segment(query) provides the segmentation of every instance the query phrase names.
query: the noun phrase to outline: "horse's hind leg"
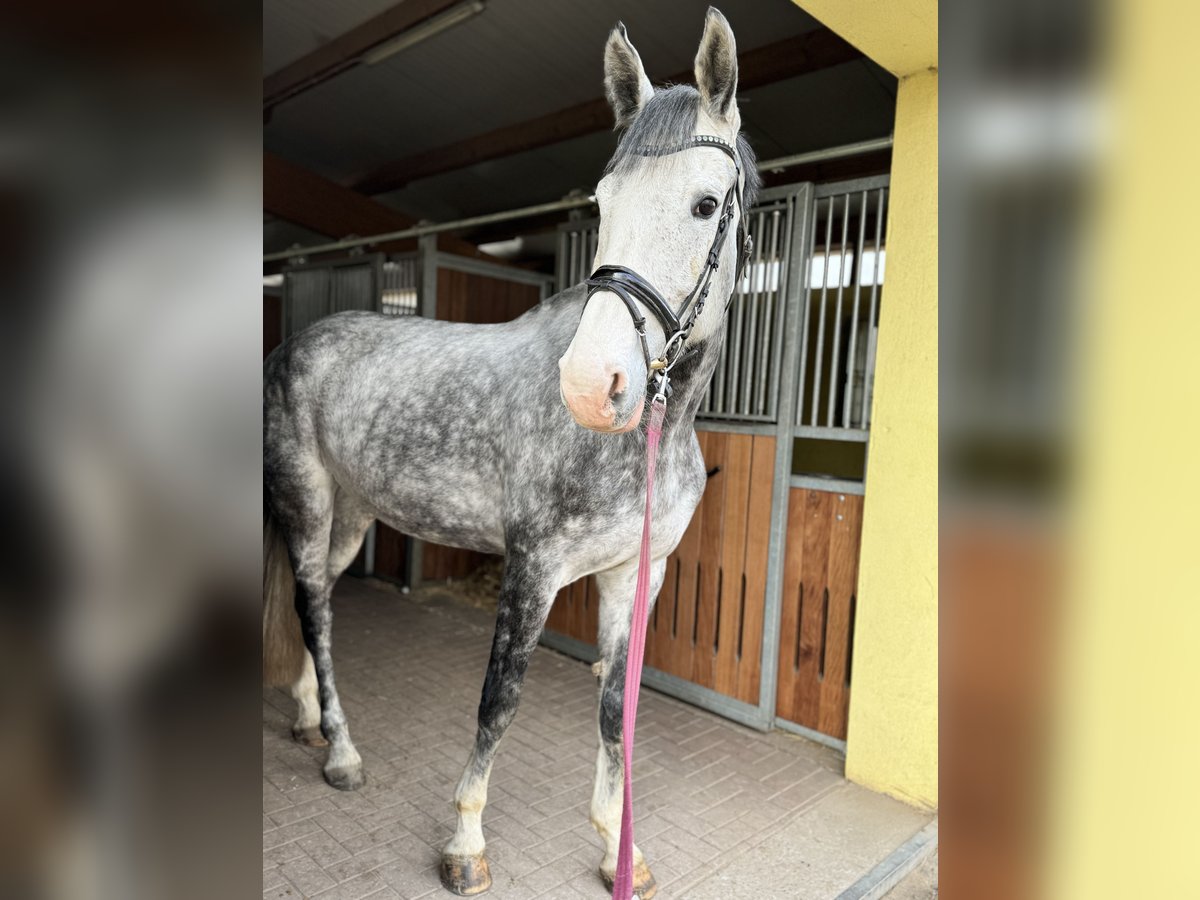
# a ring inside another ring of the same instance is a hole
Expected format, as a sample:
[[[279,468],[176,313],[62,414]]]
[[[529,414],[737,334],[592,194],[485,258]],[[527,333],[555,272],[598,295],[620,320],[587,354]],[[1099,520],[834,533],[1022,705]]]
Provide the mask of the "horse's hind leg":
[[[300,677],[291,686],[291,694],[298,707],[298,716],[292,728],[293,738],[298,742],[315,747],[329,746],[321,732],[321,711],[318,694],[318,683],[312,655],[306,650],[304,654],[304,664]]]
[[[627,565],[595,575],[601,596],[598,639],[600,659],[596,667],[600,680],[599,715],[599,731],[600,739],[590,819],[605,845],[605,854],[600,866],[600,876],[610,891],[617,867],[623,799],[624,760],[622,744],[625,676],[632,607],[636,583],[637,565],[635,561]],[[656,892],[656,884],[640,850],[634,846],[634,894],[644,900],[649,900]],[[662,586],[666,565],[665,560],[656,560],[651,566],[650,597],[652,604]]]
[[[335,684],[331,651],[332,629],[331,592],[336,577],[353,556],[344,559],[346,538],[335,539],[335,486],[327,473],[313,465],[302,477],[286,481],[281,477],[273,489],[275,511],[285,535],[296,583],[295,601],[305,645],[313,660],[319,697],[321,731],[330,746],[324,774],[329,785],[342,790],[355,790],[365,782],[360,757],[351,740]]]
[[[478,727],[474,749],[456,789],[457,827],[454,835],[443,851],[441,875],[444,886],[455,894],[468,895],[485,892],[493,883],[486,858],[481,819],[487,796],[488,781],[498,744],[516,714],[521,688],[531,654],[535,648],[558,586],[542,568],[510,551],[500,591],[494,640],[478,712]]]
[[[334,513],[329,543],[327,569],[331,586],[354,559],[373,516],[353,504],[341,490],[335,498]],[[321,732],[321,710],[318,692],[318,681],[312,654],[306,651],[304,665],[300,677],[291,687],[291,692],[298,705],[298,716],[292,730],[294,739],[310,746],[320,747],[329,745]]]

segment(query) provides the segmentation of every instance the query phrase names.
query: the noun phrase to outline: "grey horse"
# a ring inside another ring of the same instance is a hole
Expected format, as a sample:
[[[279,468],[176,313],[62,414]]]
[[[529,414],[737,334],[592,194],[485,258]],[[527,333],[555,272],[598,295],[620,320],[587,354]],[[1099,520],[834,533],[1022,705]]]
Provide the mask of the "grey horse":
[[[590,818],[606,846],[599,873],[610,886],[616,866],[622,799],[622,691],[645,494],[646,436],[642,421],[650,373],[628,304],[613,291],[571,287],[508,324],[474,325],[355,312],[324,318],[275,350],[264,363],[264,669],[268,682],[290,685],[301,710],[293,730],[296,740],[329,747],[324,777],[335,789],[354,790],[366,781],[335,686],[331,647],[331,591],[375,519],[418,539],[505,556],[492,650],[482,690],[474,748],[454,795],[458,827],[443,853],[442,882],[457,894],[476,894],[491,886],[481,819],[496,748],[516,713],[524,674],[556,593],[576,579],[594,574],[601,596],[599,630],[599,749]],[[696,60],[696,85],[654,89],[622,25],[611,32],[605,50],[605,88],[623,137],[596,191],[601,217],[596,265],[620,264],[636,270],[676,307],[685,301],[714,246],[714,213],[732,185],[748,208],[758,187],[751,151],[739,133],[736,48],[723,15],[710,9]],[[696,319],[673,370],[653,504],[651,597],[660,590],[666,564],[693,515],[707,479],[693,422],[721,352],[727,299],[734,289],[736,246],[718,243],[710,300]],[[635,890],[644,900],[656,892],[650,869],[635,849]],[[647,345],[658,354],[670,337],[651,315],[646,324]],[[715,136],[736,153],[688,144],[697,135]]]

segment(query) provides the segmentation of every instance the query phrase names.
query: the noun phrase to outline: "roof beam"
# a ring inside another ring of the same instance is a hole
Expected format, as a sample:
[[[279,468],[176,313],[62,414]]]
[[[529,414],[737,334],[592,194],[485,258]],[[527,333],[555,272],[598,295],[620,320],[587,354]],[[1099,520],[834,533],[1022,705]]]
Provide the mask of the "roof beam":
[[[355,234],[364,236],[407,228],[417,224],[416,220],[378,202],[271,153],[263,152],[263,207],[265,211],[282,219],[336,239]],[[438,238],[439,250],[491,261],[500,261],[478,250],[475,245],[449,234],[440,234]],[[380,245],[384,249],[399,251],[416,249],[416,240],[408,240]]]
[[[605,98],[601,97],[575,106],[427,151],[384,165],[358,180],[353,187],[364,194],[376,194],[398,189],[413,181],[608,129],[613,126],[612,113]],[[862,54],[828,29],[822,28],[743,53],[739,57],[739,89],[747,90],[862,58]],[[666,78],[666,82],[691,82],[693,72],[687,71]]]
[[[361,63],[363,56],[371,50],[432,17],[457,4],[461,0],[403,0],[403,1],[309,53],[265,78],[263,84],[263,105],[265,111]]]

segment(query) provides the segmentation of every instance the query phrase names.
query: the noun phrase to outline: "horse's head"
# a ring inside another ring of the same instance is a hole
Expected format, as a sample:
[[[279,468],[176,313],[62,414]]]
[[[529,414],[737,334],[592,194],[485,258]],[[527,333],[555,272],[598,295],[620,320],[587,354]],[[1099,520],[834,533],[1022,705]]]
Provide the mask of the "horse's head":
[[[648,359],[664,359],[671,336],[638,282],[659,295],[671,312],[686,323],[705,283],[708,297],[685,339],[696,345],[721,329],[726,301],[734,287],[742,200],[749,202],[758,182],[751,152],[739,137],[740,119],[736,101],[737,59],[733,33],[723,15],[710,7],[695,64],[697,87],[675,86],[655,91],[622,24],[611,32],[605,49],[605,87],[618,127],[626,131],[595,192],[601,215],[594,269],[617,265],[636,274],[629,290],[593,279],[592,291],[571,344],[559,362],[561,395],[577,424],[602,432],[627,432],[639,425],[650,375]],[[644,317],[645,343],[634,324]],[[707,266],[711,251],[716,251],[717,268]],[[725,218],[725,236],[718,241],[718,227]]]

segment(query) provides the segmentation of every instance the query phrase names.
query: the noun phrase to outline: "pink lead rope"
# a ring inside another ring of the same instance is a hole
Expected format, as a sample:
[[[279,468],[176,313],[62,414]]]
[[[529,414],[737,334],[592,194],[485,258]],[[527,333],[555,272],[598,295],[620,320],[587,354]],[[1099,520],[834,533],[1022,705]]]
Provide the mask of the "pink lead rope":
[[[648,616],[649,596],[652,504],[657,452],[661,437],[666,405],[665,397],[660,394],[652,402],[647,434],[647,475],[646,498],[639,563],[628,644],[624,691],[623,726],[624,793],[617,869],[613,885],[612,900],[633,900],[633,842],[632,773],[634,734]]]

